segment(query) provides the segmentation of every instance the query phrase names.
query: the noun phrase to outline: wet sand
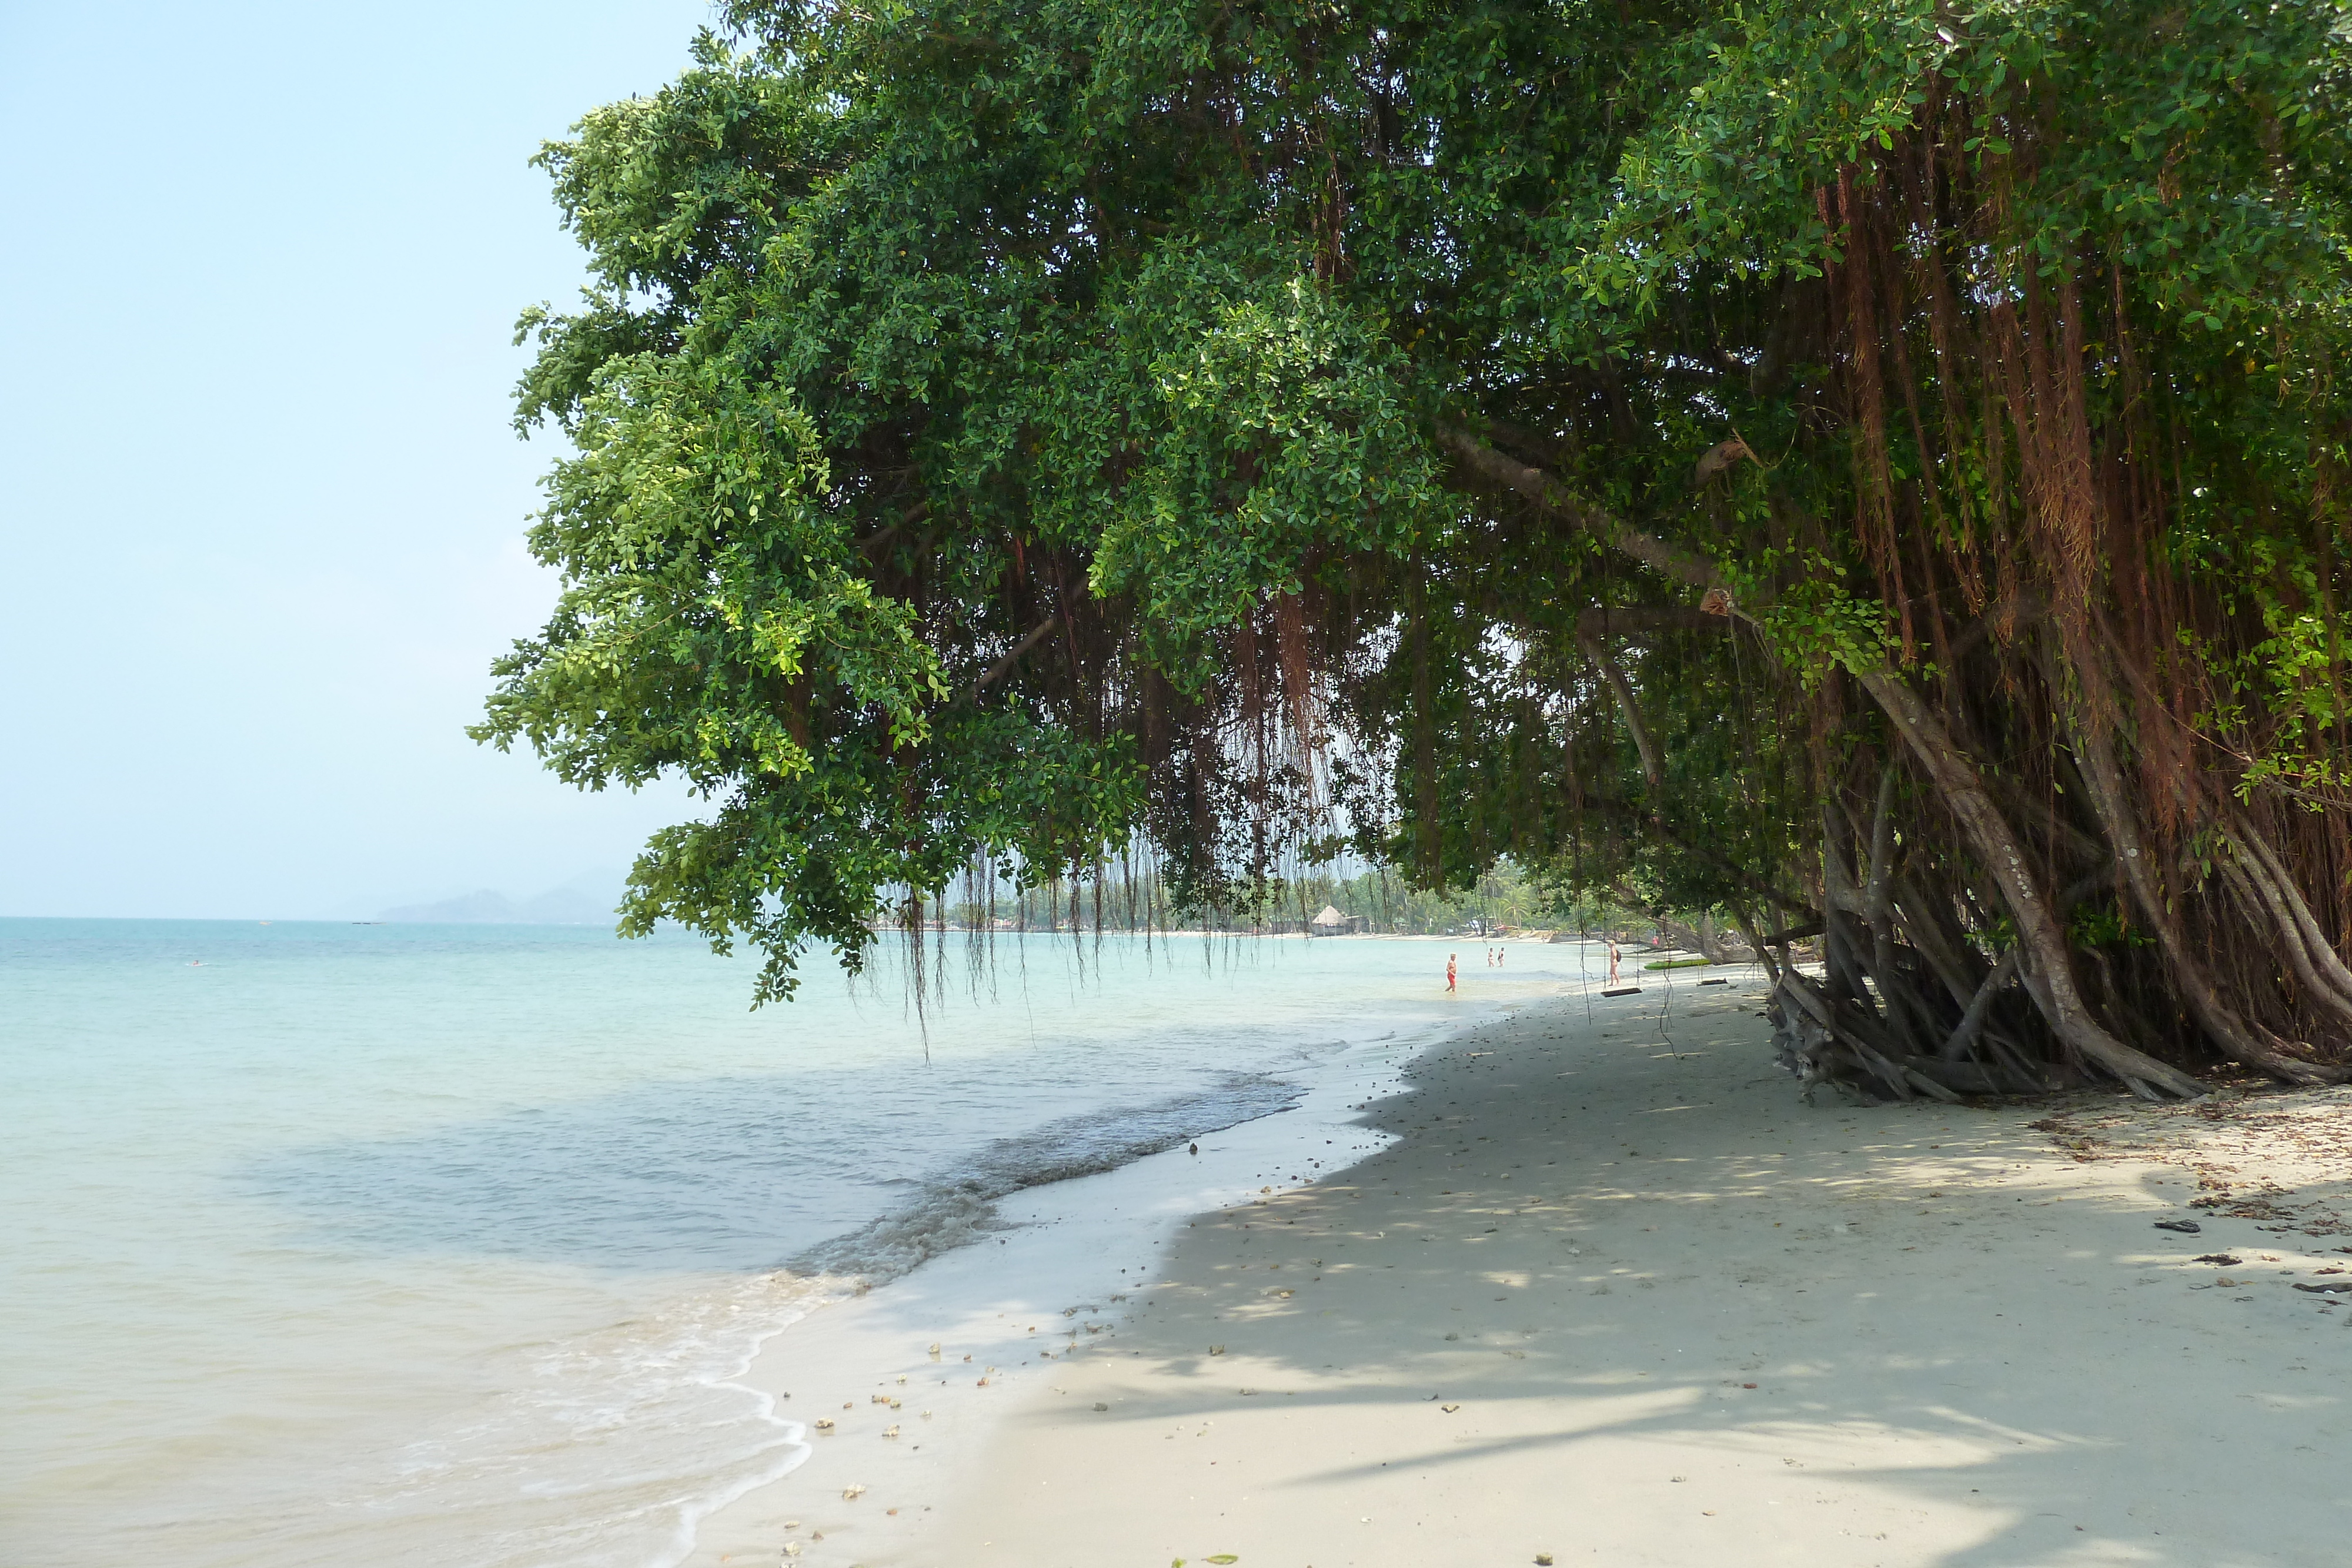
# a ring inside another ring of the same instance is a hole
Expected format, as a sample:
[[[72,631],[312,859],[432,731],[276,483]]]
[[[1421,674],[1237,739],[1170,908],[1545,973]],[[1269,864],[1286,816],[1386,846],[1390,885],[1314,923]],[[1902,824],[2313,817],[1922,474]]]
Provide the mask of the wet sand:
[[[1457,1038],[1412,1065],[1412,1085],[1360,1117],[1395,1140],[1335,1176],[1230,1197],[1213,1212],[1162,1223],[1165,1249],[1129,1261],[1149,1289],[1103,1289],[1120,1230],[1097,1232],[1098,1266],[1037,1270],[1026,1301],[955,1329],[984,1341],[976,1366],[1015,1362],[983,1391],[952,1362],[919,1457],[899,1439],[839,1436],[772,1493],[812,1499],[794,1531],[770,1509],[731,1559],[808,1563],[1095,1568],[1234,1559],[1244,1568],[1429,1563],[1947,1565],[2352,1563],[2352,1490],[2344,1486],[2352,1300],[2293,1289],[2352,1280],[2327,1208],[2352,1194],[2342,1165],[2323,1161],[2270,1182],[2260,1152],[2231,1146],[2232,1181],[2279,1189],[2255,1205],[2215,1201],[2214,1175],[2158,1148],[2091,1147],[2068,1134],[2121,1106],[2077,1096],[2053,1140],[2049,1108],[1805,1105],[1769,1063],[1754,978],[1702,989],[1686,970],[1629,998],[1568,998]],[[825,1391],[833,1415],[879,1427],[870,1401],[912,1334],[926,1333],[919,1274],[841,1315],[906,1292],[866,1321],[874,1343],[834,1347],[873,1387]],[[2160,1113],[2176,1143],[2232,1127],[2183,1110]],[[2352,1113],[2342,1099],[2308,1103],[2305,1132]]]

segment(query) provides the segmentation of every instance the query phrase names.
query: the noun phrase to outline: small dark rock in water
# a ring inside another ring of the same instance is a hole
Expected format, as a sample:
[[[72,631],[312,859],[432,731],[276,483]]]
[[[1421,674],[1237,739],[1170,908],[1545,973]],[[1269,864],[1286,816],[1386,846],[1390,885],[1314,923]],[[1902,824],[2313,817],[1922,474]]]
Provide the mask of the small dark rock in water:
[[[1197,1155],[1200,1151],[1197,1143],[1193,1143],[1190,1146],[1189,1152],[1192,1155]]]
[[[2154,1228],[2186,1234],[2196,1234],[2201,1229],[2200,1223],[2192,1220],[2168,1220],[2155,1222]]]
[[[2223,1253],[2218,1253],[2199,1256],[2193,1260],[2224,1266],[2238,1265],[2242,1260],[2236,1256]]]
[[[2292,1287],[2300,1291],[2327,1294],[2352,1294],[2352,1281],[2318,1284],[2297,1282]]]

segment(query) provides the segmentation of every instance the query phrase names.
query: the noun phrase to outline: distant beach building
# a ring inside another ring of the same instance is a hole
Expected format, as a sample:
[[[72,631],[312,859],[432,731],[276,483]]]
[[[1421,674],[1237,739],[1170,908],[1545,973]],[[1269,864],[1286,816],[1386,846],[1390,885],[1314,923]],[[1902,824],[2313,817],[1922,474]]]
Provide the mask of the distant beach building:
[[[1333,905],[1328,904],[1309,922],[1310,935],[1324,936],[1353,934],[1357,930],[1358,921],[1353,917],[1343,915]]]

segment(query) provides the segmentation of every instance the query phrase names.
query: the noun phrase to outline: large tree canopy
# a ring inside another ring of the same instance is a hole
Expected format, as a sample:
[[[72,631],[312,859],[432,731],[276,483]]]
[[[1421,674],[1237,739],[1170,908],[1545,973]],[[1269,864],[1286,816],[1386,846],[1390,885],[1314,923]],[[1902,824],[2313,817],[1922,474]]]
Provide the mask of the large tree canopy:
[[[1285,864],[1352,839],[1424,885],[1462,884],[1506,854],[1572,889],[1639,889],[1768,935],[1820,929],[1826,973],[1779,972],[1774,1011],[1790,1066],[1879,1095],[1994,1093],[2096,1071],[2151,1095],[2198,1092],[2186,1069],[2223,1058],[2302,1082],[2352,1077],[2346,700],[2336,601],[2347,509],[2347,16],[2336,4],[2061,3],[1158,4],[1149,0],[740,4],[669,89],[595,111],[543,158],[599,283],[576,311],[524,318],[539,350],[520,413],[570,436],[531,542],[567,583],[550,625],[501,663],[482,737],[533,745],[564,778],[593,787],[683,774],[719,808],[654,840],[635,872],[625,927],[671,918],[765,950],[770,996],[813,941],[859,962],[877,915],[905,921],[976,865],[1032,883],[1147,860],[1176,907],[1251,908]]]

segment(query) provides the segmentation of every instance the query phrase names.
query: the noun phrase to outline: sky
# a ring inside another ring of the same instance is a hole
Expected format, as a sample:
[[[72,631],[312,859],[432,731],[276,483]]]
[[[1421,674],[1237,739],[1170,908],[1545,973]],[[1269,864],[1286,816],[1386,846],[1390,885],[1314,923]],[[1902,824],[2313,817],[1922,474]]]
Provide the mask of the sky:
[[[586,795],[468,738],[496,654],[539,626],[557,586],[521,545],[553,437],[516,438],[509,392],[525,362],[511,325],[524,305],[576,299],[584,269],[530,156],[596,104],[656,90],[682,66],[709,0],[414,0],[398,7],[244,4],[70,6],[0,4],[0,915],[342,917],[487,887],[523,898],[581,877],[614,882],[649,831],[702,809],[679,789]]]

